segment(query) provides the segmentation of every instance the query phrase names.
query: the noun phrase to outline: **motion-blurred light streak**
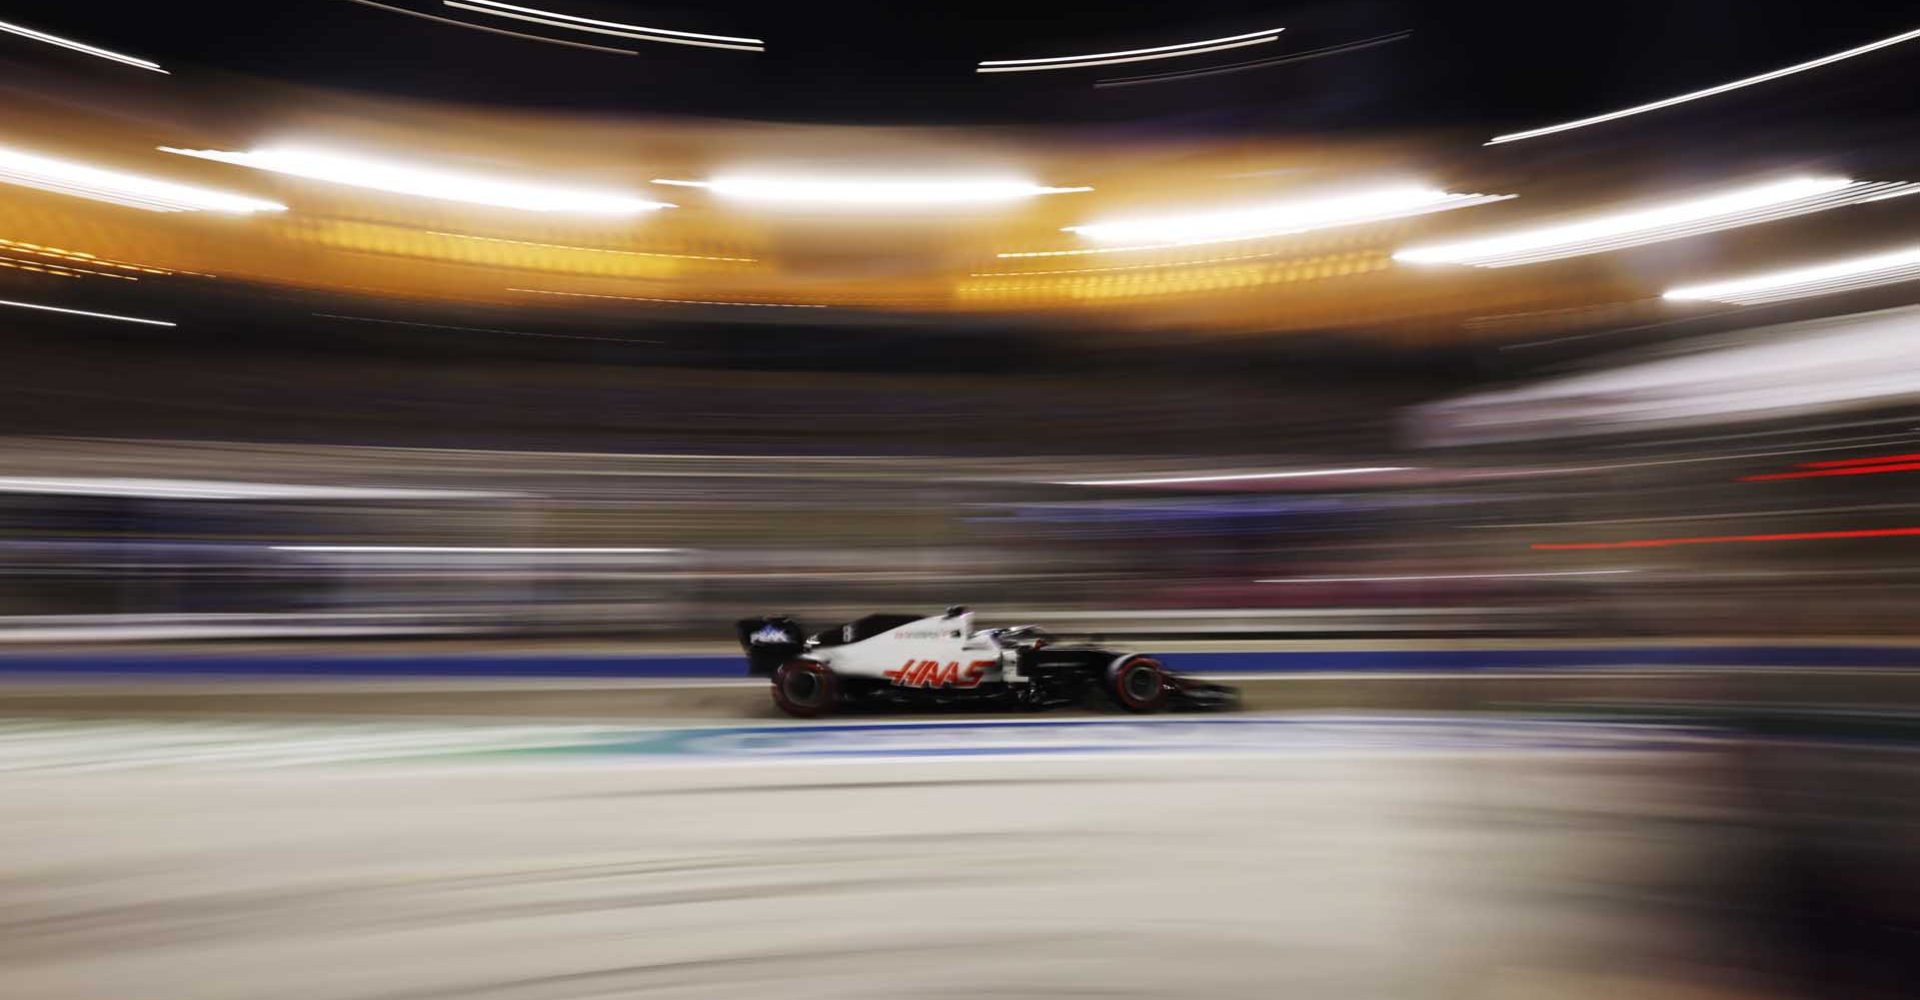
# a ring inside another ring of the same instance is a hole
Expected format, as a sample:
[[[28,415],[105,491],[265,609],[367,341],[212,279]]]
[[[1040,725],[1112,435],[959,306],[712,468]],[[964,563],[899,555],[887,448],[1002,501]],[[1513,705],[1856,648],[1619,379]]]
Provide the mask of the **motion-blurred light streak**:
[[[1662,523],[1711,520],[1728,520],[1752,517],[1776,517],[1815,514],[1856,513],[1873,511],[1904,510],[1920,507],[1920,502],[1906,503],[1866,504],[1800,508],[1730,511],[1692,514],[1574,520],[1516,522],[1497,522],[1472,525],[1476,529],[1501,530],[1517,528],[1559,528],[1610,525]]]
[[[139,324],[170,327],[179,325],[172,321],[168,321],[73,309],[48,305],[5,300],[0,300],[0,306],[20,308]]]
[[[1652,102],[1572,121],[1494,137],[1482,145],[1496,145],[1548,135],[1602,123],[1710,97],[1818,68],[1905,42],[1920,37],[1920,28],[1843,51],[1742,79]]]
[[[1459,194],[1417,185],[1392,185],[1312,198],[1301,198],[1196,212],[1113,219],[1066,227],[1062,230],[1095,242],[1121,243],[1126,245],[1054,251],[1001,252],[1000,258],[1052,257],[1163,249],[1268,238],[1383,221],[1450,210],[1509,199],[1514,195]]]
[[[1005,73],[1069,69],[1176,58],[1221,51],[1275,41],[1283,28],[1277,27],[1244,34],[1155,47],[1068,56],[1002,60],[983,60],[978,65],[976,73]]]
[[[92,166],[0,146],[0,182],[155,212],[217,211],[241,214],[284,211],[287,207],[279,203]]]
[[[0,477],[0,493],[17,493],[135,497],[159,499],[207,499],[230,500],[261,499],[354,500],[369,499],[487,499],[521,497],[526,494],[504,491],[331,486],[233,481],[128,477]]]
[[[138,281],[136,276],[96,270],[71,264],[56,264],[49,261],[30,260],[14,257],[0,256],[0,261],[12,265],[24,266],[27,270],[49,269],[51,273],[58,273],[68,276],[76,277],[87,275],[119,280]]]
[[[1628,469],[1662,467],[1724,461],[1733,461],[1764,457],[1772,457],[1843,450],[1855,447],[1847,444],[1830,444],[1821,446],[1761,452],[1695,455],[1691,457],[1614,463],[1598,465],[1563,466],[1551,467],[1554,474],[1563,474],[1618,471]],[[1912,440],[1914,435],[1895,435],[1895,440],[1903,441]]]
[[[388,5],[370,0],[347,0],[359,5],[490,34],[603,53],[635,56],[639,54],[636,50],[617,48],[574,41],[550,38],[528,33],[507,30]]]
[[[1529,548],[1536,550],[1591,550],[1645,548],[1708,544],[1852,539],[1906,536],[1920,536],[1920,527],[1895,528],[1692,537],[1632,540],[1613,542],[1561,543],[1534,543]]]
[[[1802,463],[1802,468],[1835,468],[1865,465],[1880,465],[1901,462],[1920,462],[1920,453],[1902,454]]]
[[[739,51],[764,52],[764,42],[759,39],[678,31],[606,21],[496,2],[492,0],[442,0],[446,6],[477,13],[572,30],[646,41]]]
[[[1260,579],[1254,582],[1264,584],[1310,584],[1368,582],[1410,582],[1545,578],[1631,574],[1639,571],[1632,569],[1603,569],[1570,571],[1413,575],[1379,576],[1334,576]]]
[[[1920,462],[1877,466],[1868,466],[1753,475],[1741,477],[1742,482],[1758,482],[1796,479],[1862,475],[1920,470]]]
[[[1457,264],[1495,268],[1523,265],[1619,250],[1804,215],[1833,208],[1920,192],[1920,184],[1893,182],[1860,182],[1841,177],[1797,177],[1746,186],[1702,197],[1477,238],[1404,249],[1393,254],[1397,261],[1418,264]]]
[[[642,547],[492,547],[413,545],[275,545],[270,547],[275,551],[330,553],[495,554],[518,555],[566,554],[668,554],[684,551],[676,548]]]
[[[66,278],[79,279],[82,275],[59,265],[19,262],[13,259],[0,259],[0,268],[5,268],[11,270],[21,270]]]
[[[1709,301],[1740,305],[1753,305],[1820,296],[1920,279],[1920,245],[1897,250],[1816,265],[1770,272],[1739,278],[1669,289],[1662,296],[1669,301]]]
[[[161,151],[326,182],[412,196],[518,210],[620,217],[676,207],[668,203],[639,198],[625,192],[530,183],[308,148],[287,147],[248,151],[199,150],[162,146]]]
[[[1279,57],[1255,60],[1202,69],[1178,71],[1099,80],[1093,86],[1098,89],[1131,86],[1203,78],[1306,61],[1389,44],[1411,38],[1412,30],[1403,30],[1388,34],[1314,49]]]
[[[87,264],[91,266],[109,267],[154,275],[164,275],[173,274],[171,270],[105,258],[86,252],[27,242],[0,238],[0,247],[10,251]]]
[[[1081,486],[1136,486],[1270,480],[1298,478],[1410,471],[1412,467],[1383,466],[1379,467],[1356,467],[1278,472],[1110,479],[1092,480],[1057,481],[1052,485]]]
[[[576,334],[558,334],[513,330],[501,328],[488,328],[329,313],[317,312],[311,315],[323,318],[354,322],[371,323],[405,327],[450,330],[460,332],[483,333],[511,336],[550,339],[594,341],[636,344],[663,344],[662,340],[595,336]]]
[[[153,61],[124,54],[0,20],[0,31],[115,62],[163,74],[169,72]]]
[[[882,177],[854,178],[824,178],[742,175],[723,175],[707,180],[654,178],[655,184],[706,189],[723,198],[766,204],[882,208],[963,206],[1017,201],[1043,195],[1092,191],[1090,186],[1045,186],[1023,178],[1002,177],[905,179]]]
[[[974,278],[1045,276],[1117,272],[1189,267],[1276,257],[1285,254],[1284,249],[1248,254],[1239,254],[1135,264],[1079,268],[1060,268],[1041,270],[985,272],[973,272],[968,276]]]
[[[830,309],[828,304],[767,302],[761,301],[686,299],[577,292],[511,287],[508,291],[531,294],[567,297],[683,305],[702,305],[769,308]]]
[[[1450,400],[1414,407],[1410,429],[1424,442],[1454,444],[1625,434],[1681,426],[1722,425],[1817,413],[1859,413],[1907,405],[1920,396],[1920,308],[1911,306],[1748,329],[1721,346],[1513,387],[1475,392]],[[1860,450],[1861,441],[1785,453],[1809,450]],[[1776,451],[1744,455],[1755,459]],[[1625,467],[1611,463],[1589,469]]]
[[[1920,470],[1920,454],[1900,454],[1885,456],[1801,463],[1798,471],[1761,474],[1740,477],[1742,482],[1759,482],[1811,478],[1863,475]]]
[[[1391,263],[1391,258],[1381,251],[1355,251],[1343,253],[1300,255],[1299,249],[1288,247],[1247,253],[1107,266],[995,272],[971,272],[969,278],[1042,277],[1208,267],[1212,265],[1253,260],[1268,260],[1277,265],[1310,265],[1338,261],[1364,263],[1366,272],[1383,268]],[[1307,279],[1286,277],[1269,279],[1281,283]]]
[[[732,42],[755,46],[765,46],[763,39],[738,36],[729,36],[650,27],[599,20],[580,16],[513,5],[495,0],[469,0],[469,2],[487,7],[545,16],[573,22],[631,30],[639,33],[709,41]]]
[[[575,252],[656,258],[737,263],[757,263],[757,258],[745,257],[693,254],[659,251],[641,251],[625,249],[583,246],[484,236],[436,230],[421,230],[426,235],[455,239]]]

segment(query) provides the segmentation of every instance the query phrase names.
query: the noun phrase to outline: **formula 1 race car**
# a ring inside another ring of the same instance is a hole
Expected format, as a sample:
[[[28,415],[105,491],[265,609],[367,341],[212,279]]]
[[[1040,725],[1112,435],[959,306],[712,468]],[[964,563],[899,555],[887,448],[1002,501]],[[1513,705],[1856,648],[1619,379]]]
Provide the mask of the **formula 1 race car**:
[[[971,611],[956,605],[940,615],[875,614],[809,635],[794,618],[776,615],[742,619],[735,624],[752,676],[771,676],[774,702],[795,717],[816,717],[849,705],[921,707],[967,704],[1007,707],[1048,708],[1083,702],[1092,691],[1103,691],[1120,707],[1133,712],[1231,707],[1239,700],[1236,690],[1175,675],[1149,656],[1090,645],[1062,643],[1035,625],[973,631]]]

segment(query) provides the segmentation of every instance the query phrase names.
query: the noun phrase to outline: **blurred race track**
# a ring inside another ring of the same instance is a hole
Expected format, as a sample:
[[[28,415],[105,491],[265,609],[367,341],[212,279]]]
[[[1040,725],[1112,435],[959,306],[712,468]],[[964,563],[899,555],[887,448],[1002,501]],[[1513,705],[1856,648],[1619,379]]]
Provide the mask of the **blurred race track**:
[[[1723,945],[1707,902],[1739,862],[1713,830],[1729,806],[1712,779],[1724,751],[1716,737],[1677,728],[1490,716],[1238,716],[1220,719],[983,721],[674,727],[333,722],[11,722],[0,728],[0,960],[10,997],[58,1000],[143,997],[542,1000],[600,997],[1423,997],[1690,996]]]

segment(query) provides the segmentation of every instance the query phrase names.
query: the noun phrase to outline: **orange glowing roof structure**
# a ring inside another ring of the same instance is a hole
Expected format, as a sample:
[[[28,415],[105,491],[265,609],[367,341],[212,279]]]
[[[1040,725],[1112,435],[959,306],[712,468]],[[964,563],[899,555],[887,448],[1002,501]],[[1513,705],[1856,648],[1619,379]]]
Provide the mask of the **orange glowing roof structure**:
[[[8,147],[32,152],[0,210],[0,252],[11,276],[143,278],[139,288],[218,275],[222,281],[358,296],[604,313],[759,316],[837,310],[1044,318],[1050,327],[1235,334],[1338,329],[1422,338],[1496,329],[1502,316],[1619,314],[1618,303],[1658,301],[1660,290],[1604,267],[1516,275],[1397,262],[1395,254],[1481,233],[1519,231],[1565,209],[1472,173],[1457,149],[1420,139],[1118,140],[1053,131],[645,121],[422,104],[217,79],[160,91],[99,93],[36,106],[29,98],[2,112]],[[191,114],[215,99],[231,114]]]

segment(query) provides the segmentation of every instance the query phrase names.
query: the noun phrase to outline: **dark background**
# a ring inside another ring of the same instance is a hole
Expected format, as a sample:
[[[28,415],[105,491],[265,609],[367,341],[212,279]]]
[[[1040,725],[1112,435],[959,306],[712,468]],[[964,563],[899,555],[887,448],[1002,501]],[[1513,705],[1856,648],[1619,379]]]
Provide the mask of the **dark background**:
[[[642,51],[638,57],[610,55],[489,35],[337,0],[73,4],[38,1],[7,4],[9,19],[172,64],[194,64],[337,88],[433,99],[617,112],[867,124],[1085,123],[1187,131],[1398,129],[1477,124],[1506,131],[1667,96],[1840,50],[1915,27],[1913,10],[1872,0],[1807,3],[1743,0],[1580,4],[1524,2],[1164,3],[867,2],[658,4],[597,0],[544,4],[551,9],[639,25],[761,38],[769,50],[758,54],[598,39]],[[1165,71],[1168,63],[1138,63],[1089,70],[980,76],[971,71],[978,60],[1081,54],[1226,36],[1275,26],[1287,28],[1278,43],[1219,53],[1175,68],[1260,59],[1411,30],[1405,41],[1338,56],[1192,81],[1096,90],[1095,79]],[[1847,114],[1871,117],[1911,106],[1905,87],[1891,86],[1885,70],[1910,58],[1899,48],[1867,57],[1876,67],[1852,74]],[[393,0],[391,5],[515,30],[539,28],[447,8],[432,0]]]

